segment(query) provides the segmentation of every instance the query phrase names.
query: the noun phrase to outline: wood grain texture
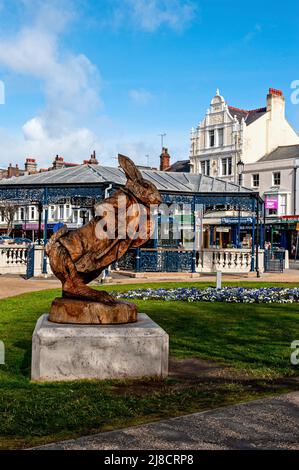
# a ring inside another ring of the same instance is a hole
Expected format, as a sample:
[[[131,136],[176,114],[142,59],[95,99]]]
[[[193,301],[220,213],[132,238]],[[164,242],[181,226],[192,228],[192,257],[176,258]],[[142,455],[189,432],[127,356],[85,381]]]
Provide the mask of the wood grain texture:
[[[61,282],[63,298],[68,299],[67,303],[62,299],[54,301],[51,309],[50,320],[62,323],[123,323],[134,321],[134,316],[137,312],[136,307],[131,304],[116,302],[114,298],[106,292],[94,290],[87,285],[101,274],[103,270],[122,257],[129,249],[138,247],[146,243],[150,238],[154,230],[150,210],[150,205],[157,205],[161,203],[161,196],[155,185],[144,179],[132,160],[119,154],[119,162],[127,178],[126,186],[120,189],[96,207],[96,215],[90,222],[74,231],[69,231],[66,225],[53,234],[46,247],[46,251],[52,271]],[[123,212],[126,226],[125,237],[120,235],[117,227],[113,236],[104,236],[103,232],[99,232],[99,225],[104,216],[106,224],[113,216],[118,221],[118,215]],[[73,308],[70,299],[74,301]],[[142,223],[143,230],[139,230]],[[127,231],[128,226],[131,230]]]

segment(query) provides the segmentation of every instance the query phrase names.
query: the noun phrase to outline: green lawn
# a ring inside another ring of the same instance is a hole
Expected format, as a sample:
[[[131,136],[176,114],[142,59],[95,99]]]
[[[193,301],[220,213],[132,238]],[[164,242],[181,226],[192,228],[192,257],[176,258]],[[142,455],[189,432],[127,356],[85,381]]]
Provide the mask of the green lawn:
[[[86,381],[66,383],[39,384],[30,382],[31,338],[36,321],[41,314],[48,311],[51,301],[58,292],[52,290],[23,295],[0,301],[0,340],[4,341],[6,348],[6,364],[0,367],[0,448],[24,447],[51,441],[100,431],[224,405],[297,388],[299,368],[290,365],[290,343],[299,337],[299,313],[297,304],[235,304],[138,301],[139,310],[148,314],[170,334],[170,356],[179,359],[197,358],[216,361],[221,364],[233,367],[232,373],[218,380],[199,377],[195,380],[177,376],[173,374],[165,381]],[[109,286],[107,290],[125,290],[133,288],[157,287],[157,283],[133,285]],[[159,286],[171,287],[196,285],[206,287],[208,283],[159,283]],[[258,284],[245,282],[246,286]]]

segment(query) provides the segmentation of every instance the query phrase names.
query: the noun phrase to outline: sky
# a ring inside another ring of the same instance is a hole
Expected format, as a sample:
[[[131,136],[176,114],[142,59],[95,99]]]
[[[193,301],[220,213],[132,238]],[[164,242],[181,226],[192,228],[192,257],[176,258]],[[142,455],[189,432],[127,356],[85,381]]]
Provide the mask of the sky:
[[[36,158],[40,167],[49,167],[56,154],[62,155],[66,161],[81,162],[95,150],[101,164],[117,166],[116,156],[119,152],[128,155],[140,164],[158,166],[161,147],[159,134],[166,133],[164,143],[174,161],[188,158],[190,130],[201,122],[217,87],[230,105],[247,109],[264,107],[269,87],[282,89],[286,98],[286,111],[288,120],[299,132],[299,104],[291,103],[292,83],[299,79],[299,39],[298,30],[299,2],[294,0],[277,1],[193,0],[0,0],[0,80],[5,89],[5,103],[0,105],[0,168],[12,163],[22,164],[27,156]]]

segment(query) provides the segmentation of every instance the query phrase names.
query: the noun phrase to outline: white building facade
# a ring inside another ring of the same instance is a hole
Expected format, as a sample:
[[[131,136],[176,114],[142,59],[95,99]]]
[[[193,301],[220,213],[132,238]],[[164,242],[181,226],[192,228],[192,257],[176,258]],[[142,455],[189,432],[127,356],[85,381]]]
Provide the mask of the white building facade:
[[[285,118],[285,98],[280,90],[269,89],[266,102],[266,106],[258,109],[246,110],[229,106],[218,90],[209,107],[204,118],[195,129],[191,130],[191,141],[190,158],[191,172],[200,173],[210,176],[223,178],[238,184],[237,162],[241,160],[245,165],[254,163],[280,146],[293,145],[299,144],[299,138],[296,132]]]
[[[288,249],[290,253],[291,257],[295,258],[299,224],[299,145],[290,145],[288,146],[281,146],[276,149],[256,162],[245,166],[243,178],[244,185],[259,192],[265,201],[267,238],[272,244]],[[299,254],[298,245],[297,250],[297,258]]]
[[[266,100],[266,106],[258,109],[247,110],[229,106],[218,90],[213,98],[204,118],[195,129],[191,130],[191,137],[190,160],[191,172],[204,174],[241,184],[258,192],[265,201],[266,211],[267,239],[278,246],[288,249],[292,253],[297,235],[296,227],[299,220],[299,174],[297,169],[299,161],[299,136],[287,120],[285,116],[285,100],[282,91],[270,88]],[[225,230],[216,227],[222,224],[220,214],[211,213],[211,217],[215,220],[213,230]],[[226,226],[226,243],[234,243],[233,226],[229,230]],[[227,208],[225,215],[233,219],[233,211],[237,208]],[[204,222],[211,234],[211,225],[207,214]],[[247,231],[245,226],[240,239],[245,241]],[[215,245],[219,246],[217,236],[210,235]],[[240,176],[238,170],[238,161],[243,171]],[[243,213],[240,218],[245,220],[247,214]]]
[[[90,220],[92,216],[92,208],[85,208],[72,205],[71,201],[66,201],[63,203],[49,206],[49,213],[48,224],[49,234],[51,234],[54,226],[59,223],[65,224],[70,228],[74,229],[79,227]],[[13,237],[23,237],[28,238],[34,241],[39,238],[39,229],[43,230],[43,223],[39,228],[39,220],[44,221],[44,211],[39,218],[39,214],[38,205],[31,205],[25,206],[21,205],[15,207],[15,212],[13,226],[10,236]],[[7,221],[0,203],[0,235],[5,235],[7,231]]]

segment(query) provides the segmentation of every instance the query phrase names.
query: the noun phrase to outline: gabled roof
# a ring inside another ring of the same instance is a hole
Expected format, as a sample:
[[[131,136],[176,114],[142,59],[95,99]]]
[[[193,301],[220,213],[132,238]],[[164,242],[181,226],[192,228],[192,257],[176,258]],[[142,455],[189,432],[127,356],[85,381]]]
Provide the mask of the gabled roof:
[[[0,181],[0,187],[23,187],[61,185],[115,184],[120,186],[125,185],[126,181],[125,175],[120,168],[87,164],[76,167],[58,169],[48,172],[31,175],[22,176]],[[179,172],[169,172],[154,170],[141,170],[143,177],[154,183],[161,192],[179,192],[183,193],[210,192],[252,192],[252,190],[224,180],[198,174]]]
[[[274,161],[278,160],[285,159],[299,158],[299,143],[298,145],[280,146],[270,153],[264,156],[260,159],[257,161],[261,162],[270,161]]]
[[[258,119],[262,116],[267,112],[267,108],[265,107],[252,110],[246,110],[237,108],[230,106],[228,106],[229,111],[232,116],[236,116],[239,122],[241,122],[242,118],[244,118],[246,124],[249,125]]]
[[[190,172],[190,160],[181,160],[177,161],[171,165],[170,166],[166,171],[177,172]]]

